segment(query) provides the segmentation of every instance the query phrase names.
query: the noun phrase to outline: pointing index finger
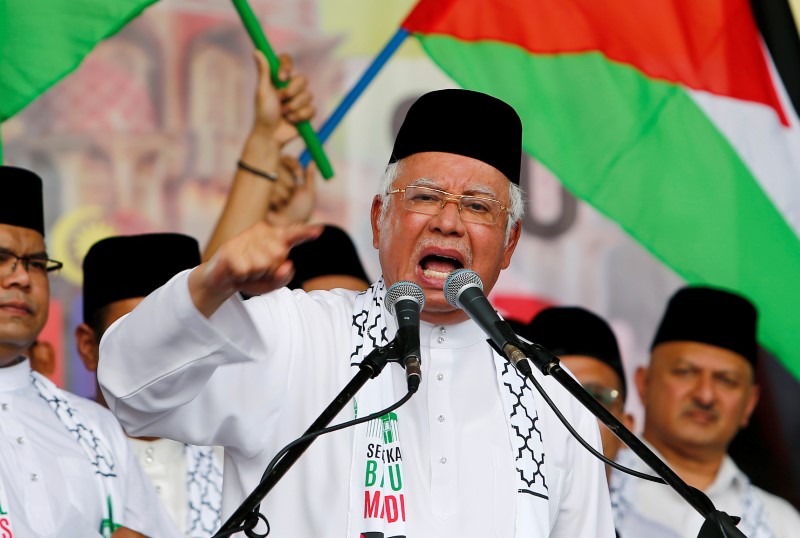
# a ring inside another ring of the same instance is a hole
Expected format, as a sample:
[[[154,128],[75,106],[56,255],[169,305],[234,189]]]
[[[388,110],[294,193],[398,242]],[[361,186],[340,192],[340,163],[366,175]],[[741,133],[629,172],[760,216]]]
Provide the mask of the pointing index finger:
[[[324,225],[294,225],[290,226],[285,229],[284,238],[287,244],[290,248],[314,239],[320,236],[324,229]]]

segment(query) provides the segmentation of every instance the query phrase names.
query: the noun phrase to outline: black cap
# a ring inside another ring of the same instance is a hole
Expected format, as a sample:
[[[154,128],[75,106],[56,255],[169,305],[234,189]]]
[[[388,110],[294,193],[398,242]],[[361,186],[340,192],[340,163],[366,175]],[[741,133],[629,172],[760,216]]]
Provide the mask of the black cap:
[[[606,321],[592,312],[580,307],[551,307],[543,310],[533,318],[529,324],[521,329],[519,334],[530,341],[544,347],[557,356],[568,355],[579,355],[592,357],[608,365],[617,373],[621,382],[623,399],[627,393],[626,381],[621,356],[615,335]]]
[[[430,92],[420,97],[410,108],[397,136],[389,163],[393,163],[413,154],[424,152],[443,152],[467,156],[489,164],[505,175],[512,183],[519,184],[522,149],[522,123],[516,111],[508,104],[487,94],[463,89],[449,89]]]
[[[742,356],[755,367],[758,354],[758,348],[756,335],[757,321],[757,312],[755,307],[750,301],[738,294],[715,288],[701,286],[683,287],[676,292],[670,300],[663,318],[659,326],[651,346],[651,350],[658,344],[675,341],[692,341],[719,347],[732,351]]]
[[[300,244],[290,249],[289,258],[294,263],[295,273],[292,281],[286,286],[291,289],[301,289],[306,281],[322,276],[331,275],[345,275],[360,279],[368,283],[370,282],[362,265],[355,247],[349,235],[343,229],[330,225],[325,225],[323,232],[315,239]],[[326,260],[322,264],[320,260]]]
[[[4,224],[28,228],[36,231],[44,236],[44,216],[42,186],[42,179],[33,172],[22,168],[0,165],[0,185],[5,203],[0,211],[0,224]]]
[[[202,262],[197,240],[186,235],[174,233],[156,233],[139,235],[110,237],[97,242],[89,250],[83,261],[83,319],[88,323],[93,314],[99,309],[115,301],[146,296],[164,284],[175,275],[183,270],[197,266]]]

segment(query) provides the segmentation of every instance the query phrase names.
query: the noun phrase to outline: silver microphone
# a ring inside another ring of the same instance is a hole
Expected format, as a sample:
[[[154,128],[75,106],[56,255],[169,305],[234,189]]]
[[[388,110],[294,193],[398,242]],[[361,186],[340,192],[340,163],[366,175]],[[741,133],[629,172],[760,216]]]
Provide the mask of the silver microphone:
[[[481,328],[521,373],[528,375],[531,371],[526,355],[521,349],[522,345],[517,336],[508,324],[503,320],[492,306],[483,292],[483,285],[479,275],[474,271],[467,269],[459,269],[450,274],[444,284],[444,295],[448,303],[465,311]]]
[[[399,281],[389,287],[385,299],[386,310],[397,319],[398,327],[396,338],[397,342],[400,347],[403,365],[406,370],[407,383],[409,392],[416,392],[421,382],[421,363],[419,330],[420,326],[420,313],[425,303],[425,295],[420,286],[410,281]]]

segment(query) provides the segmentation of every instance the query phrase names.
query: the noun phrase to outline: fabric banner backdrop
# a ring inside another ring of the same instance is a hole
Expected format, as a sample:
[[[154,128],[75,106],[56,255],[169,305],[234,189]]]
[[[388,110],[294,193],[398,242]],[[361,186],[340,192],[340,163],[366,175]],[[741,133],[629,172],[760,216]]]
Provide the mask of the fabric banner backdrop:
[[[11,0],[0,2],[0,73],[0,123],[8,119],[65,76],[74,70],[97,43],[112,35],[156,0],[71,0],[67,2],[60,0]]]
[[[631,0],[542,0],[522,2],[503,0],[422,0],[402,25],[416,36],[432,59],[460,85],[505,99],[521,112],[525,129],[524,149],[552,170],[569,189],[621,225],[657,257],[691,283],[705,283],[736,290],[760,306],[760,340],[800,380],[800,334],[794,326],[796,304],[800,301],[800,130],[797,113],[798,94],[794,93],[794,107],[760,34],[747,0],[661,0],[644,4]],[[787,13],[787,32],[776,41],[797,52],[798,33]],[[800,56],[784,74],[795,78],[800,70]]]

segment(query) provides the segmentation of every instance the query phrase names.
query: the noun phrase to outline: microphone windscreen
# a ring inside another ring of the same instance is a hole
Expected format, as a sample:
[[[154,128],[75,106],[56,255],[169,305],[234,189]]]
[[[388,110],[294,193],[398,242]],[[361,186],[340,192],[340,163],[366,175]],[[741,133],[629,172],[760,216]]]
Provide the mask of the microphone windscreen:
[[[449,304],[455,307],[461,307],[458,303],[458,298],[461,291],[468,285],[476,286],[483,291],[483,286],[481,278],[475,271],[467,269],[458,269],[449,275],[445,282],[443,289],[445,298]]]
[[[425,296],[423,291],[420,286],[413,282],[409,281],[400,281],[391,285],[387,291],[385,299],[386,309],[394,316],[394,307],[397,302],[402,299],[411,299],[418,303],[420,312],[424,308],[425,300]]]

